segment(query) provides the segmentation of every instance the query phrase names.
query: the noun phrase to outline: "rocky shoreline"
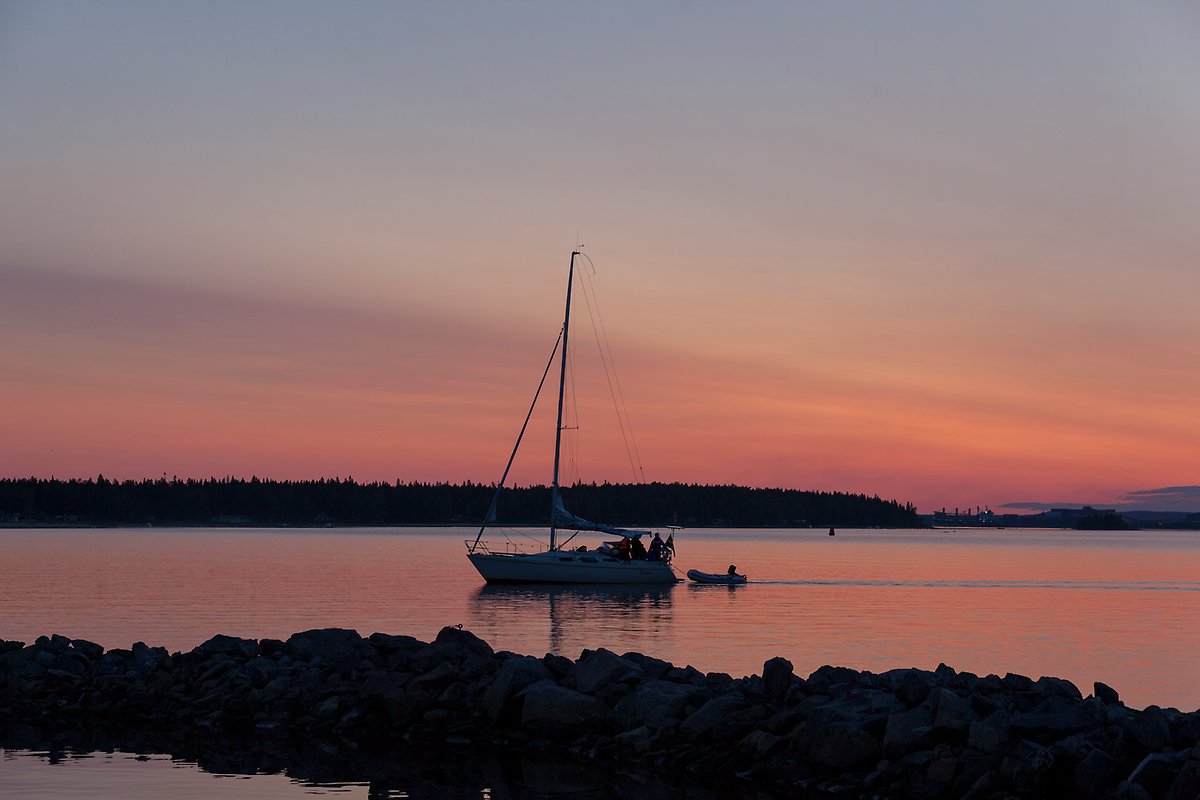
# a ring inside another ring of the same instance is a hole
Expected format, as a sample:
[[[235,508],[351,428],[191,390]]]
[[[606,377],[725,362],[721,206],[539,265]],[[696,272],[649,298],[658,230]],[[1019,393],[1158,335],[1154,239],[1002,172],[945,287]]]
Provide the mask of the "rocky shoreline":
[[[1053,797],[1134,800],[1195,800],[1200,794],[1200,712],[1125,707],[1114,690],[1098,682],[1087,698],[1067,680],[1012,675],[980,677],[941,666],[935,671],[900,669],[878,674],[827,666],[802,679],[782,657],[765,662],[762,674],[739,678],[677,666],[644,654],[585,650],[578,660],[498,652],[468,631],[445,627],[432,642],[377,633],[367,637],[340,628],[307,631],[283,640],[250,640],[218,635],[186,654],[141,644],[114,650],[62,636],[41,637],[31,645],[0,640],[0,728],[76,729],[105,724],[267,741],[284,750],[290,742],[326,741],[355,752],[434,748],[496,748],[510,752],[562,753],[619,773],[625,766],[801,797],[963,798]]]

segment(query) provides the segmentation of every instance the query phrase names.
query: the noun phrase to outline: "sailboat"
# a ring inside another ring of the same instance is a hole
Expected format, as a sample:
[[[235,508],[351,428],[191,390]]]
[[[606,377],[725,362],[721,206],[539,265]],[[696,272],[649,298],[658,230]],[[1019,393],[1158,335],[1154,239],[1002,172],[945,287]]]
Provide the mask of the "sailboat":
[[[548,362],[484,521],[474,541],[467,542],[469,560],[487,583],[598,584],[672,584],[680,582],[670,564],[673,546],[661,548],[661,559],[629,558],[608,543],[594,549],[584,547],[565,549],[558,539],[561,531],[592,531],[621,537],[621,542],[626,543],[642,536],[651,537],[651,531],[628,529],[584,519],[567,510],[560,492],[559,475],[572,293],[576,258],[581,252],[571,251],[564,318],[560,336]],[[510,549],[503,551],[492,550],[481,538],[488,525],[496,520],[496,504],[560,344],[561,350],[557,419],[556,423],[548,549],[540,552],[526,553]]]

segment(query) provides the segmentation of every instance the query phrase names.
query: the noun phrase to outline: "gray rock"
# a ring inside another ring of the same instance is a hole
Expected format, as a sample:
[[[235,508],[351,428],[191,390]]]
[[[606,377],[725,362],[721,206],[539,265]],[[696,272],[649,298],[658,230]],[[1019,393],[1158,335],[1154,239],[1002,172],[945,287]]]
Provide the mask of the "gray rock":
[[[551,679],[551,673],[539,659],[526,656],[507,658],[500,668],[482,698],[481,707],[493,723],[515,720],[520,718],[520,703],[517,697],[518,693],[537,682]]]
[[[780,657],[774,657],[764,662],[763,675],[764,693],[773,700],[782,701],[785,697],[794,677],[793,664],[787,659]]]
[[[632,679],[642,675],[642,669],[632,661],[627,660],[604,648],[591,651],[585,651],[577,663],[573,672],[576,688],[581,692],[591,694],[606,685]]]
[[[584,729],[594,728],[602,723],[606,715],[606,710],[602,703],[594,697],[560,686],[550,681],[540,681],[523,690],[522,724],[531,728],[559,735]]]

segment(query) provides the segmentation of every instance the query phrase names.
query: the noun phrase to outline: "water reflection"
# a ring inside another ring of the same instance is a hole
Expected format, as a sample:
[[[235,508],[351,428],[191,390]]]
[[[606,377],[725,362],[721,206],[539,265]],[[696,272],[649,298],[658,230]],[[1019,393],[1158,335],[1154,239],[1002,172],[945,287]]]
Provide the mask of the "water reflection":
[[[547,653],[574,656],[580,649],[615,639],[631,649],[660,639],[671,630],[673,619],[673,586],[523,586],[485,585],[474,592],[467,605],[473,631],[500,645],[516,636],[524,640],[543,634]]]
[[[674,776],[631,770],[615,770],[561,756],[527,753],[502,753],[482,748],[388,749],[367,753],[328,742],[275,742],[229,738],[200,738],[182,733],[108,729],[48,732],[23,725],[0,728],[0,796],[86,797],[92,800],[158,796],[192,800],[214,796],[282,799],[329,794],[378,800],[385,798],[491,798],[495,800],[605,800],[686,798],[700,800],[734,797],[749,800],[766,796],[755,790],[738,787],[699,787]],[[215,785],[220,778],[240,780]]]

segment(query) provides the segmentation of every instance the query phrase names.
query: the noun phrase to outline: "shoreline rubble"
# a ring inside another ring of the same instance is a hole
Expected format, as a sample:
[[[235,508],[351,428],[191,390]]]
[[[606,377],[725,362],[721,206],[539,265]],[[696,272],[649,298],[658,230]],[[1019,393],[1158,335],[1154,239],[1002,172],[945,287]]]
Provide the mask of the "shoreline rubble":
[[[28,644],[0,640],[0,727],[27,725],[66,728],[106,724],[180,730],[281,742],[324,740],[361,751],[413,746],[474,747],[570,754],[619,772],[622,765],[810,797],[965,798],[1056,797],[1125,800],[1195,800],[1200,794],[1200,711],[1126,707],[1113,689],[1099,682],[1087,698],[1068,680],[1013,675],[981,677],[940,665],[936,670],[898,669],[876,674],[827,665],[800,679],[785,658],[770,658],[760,674],[740,678],[683,667],[643,654],[586,649],[578,659],[497,652],[469,631],[447,626],[429,643],[411,637],[333,629],[310,630],[279,639],[248,640],[218,634],[186,654],[138,643],[125,650],[56,635]]]

